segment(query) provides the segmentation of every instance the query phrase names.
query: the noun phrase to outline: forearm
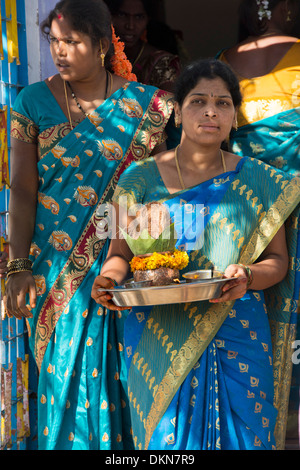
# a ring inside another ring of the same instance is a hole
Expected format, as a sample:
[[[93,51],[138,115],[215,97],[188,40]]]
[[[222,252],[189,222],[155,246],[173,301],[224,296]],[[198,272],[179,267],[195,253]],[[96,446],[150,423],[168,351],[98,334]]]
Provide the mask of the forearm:
[[[225,277],[230,278],[237,278],[227,282],[223,288],[223,292],[220,298],[209,300],[214,303],[221,302],[225,302],[241,298],[245,295],[247,288],[253,290],[264,290],[280,282],[287,274],[289,261],[285,238],[285,230],[283,225],[277,233],[256,263],[248,265],[251,271],[251,276],[248,269],[243,264],[233,264],[228,266],[225,271]]]
[[[11,163],[10,195],[8,225],[8,234],[10,253],[10,259],[23,258],[28,257],[34,230],[35,222],[37,199],[38,186],[39,178],[37,166],[37,148],[35,144],[27,144],[12,138]]]
[[[107,258],[102,268],[101,273],[102,276],[108,277],[116,281],[119,286],[127,279],[129,275],[130,269],[128,261],[119,255],[113,255]]]
[[[288,267],[288,259],[278,256],[274,255],[267,258],[254,264],[249,266],[252,272],[252,281],[248,289],[255,290],[263,290],[268,288],[278,283],[283,280],[287,273]]]
[[[279,230],[256,263],[250,266],[252,272],[253,280],[250,285],[250,289],[255,290],[264,290],[278,283],[284,279],[287,273],[289,261],[285,235],[285,229],[284,224]]]
[[[8,220],[8,235],[10,259],[23,258],[27,258],[29,255],[30,247],[33,235],[35,223],[36,205],[36,195],[33,193],[12,186],[10,193],[9,213]]]

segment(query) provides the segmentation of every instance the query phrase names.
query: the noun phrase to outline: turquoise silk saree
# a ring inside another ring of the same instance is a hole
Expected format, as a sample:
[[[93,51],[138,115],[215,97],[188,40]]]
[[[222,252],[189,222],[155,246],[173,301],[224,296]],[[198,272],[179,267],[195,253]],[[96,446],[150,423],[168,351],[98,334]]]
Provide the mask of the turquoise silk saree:
[[[92,285],[106,257],[109,240],[104,237],[98,239],[97,232],[104,217],[105,206],[110,200],[121,173],[133,161],[148,157],[154,147],[164,141],[167,136],[164,132],[173,109],[172,96],[153,87],[146,87],[136,83],[128,83],[103,103],[95,112],[76,126],[72,132],[61,132],[62,126],[41,132],[40,147],[43,151],[47,139],[53,141],[61,134],[61,139],[38,161],[39,185],[36,224],[31,250],[34,276],[38,292],[37,306],[33,311],[33,318],[28,321],[30,344],[39,370],[38,407],[39,449],[56,450],[81,449],[85,450],[114,449],[119,450],[132,448],[132,442],[126,386],[123,339],[123,323],[128,312],[117,313],[109,312],[97,305],[91,298]],[[14,111],[13,136],[17,138],[25,134],[29,120],[27,111],[25,116],[21,105],[25,101],[23,97]],[[51,98],[43,83],[44,89],[48,102]],[[29,139],[31,132],[27,132],[25,141]]]
[[[276,114],[240,127],[237,131],[233,131],[230,140],[230,147],[233,153],[252,156],[276,168],[294,175],[300,175],[300,106],[292,109]]]
[[[128,370],[128,386],[134,442],[137,449],[185,450],[229,449],[278,449],[275,437],[276,420],[278,415],[276,406],[281,399],[281,382],[282,374],[278,342],[284,350],[285,337],[277,338],[272,327],[273,322],[282,322],[283,328],[293,328],[288,311],[279,318],[272,302],[267,303],[263,291],[248,291],[243,298],[236,301],[218,304],[205,301],[186,304],[134,308],[125,322],[125,353]],[[195,248],[189,246],[191,223],[185,224],[186,231],[176,227],[180,237],[177,242],[178,247],[188,247],[190,262],[185,270],[208,269],[213,265],[222,271],[231,263],[251,264],[256,261],[284,222],[292,216],[300,196],[298,180],[253,159],[242,158],[234,171],[225,173],[196,187],[171,195],[164,186],[154,160],[144,161],[130,167],[121,177],[114,198],[117,203],[126,195],[128,201],[142,203],[157,199],[169,207],[176,226],[176,207],[180,214],[178,221],[184,220],[183,212],[192,215],[196,228],[193,232],[196,239],[203,236],[203,243]]]

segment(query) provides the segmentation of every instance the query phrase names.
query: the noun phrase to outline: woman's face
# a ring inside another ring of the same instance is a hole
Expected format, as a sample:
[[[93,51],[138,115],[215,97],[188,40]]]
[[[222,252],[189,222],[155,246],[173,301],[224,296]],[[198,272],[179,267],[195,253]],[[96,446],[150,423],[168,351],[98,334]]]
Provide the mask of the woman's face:
[[[148,17],[143,5],[140,0],[124,0],[117,14],[113,16],[113,23],[116,33],[125,44],[125,47],[130,48],[137,44],[139,40],[147,26],[148,21]]]
[[[175,111],[178,118],[182,125],[184,135],[193,142],[203,145],[210,144],[221,144],[228,136],[235,122],[236,116],[236,112],[231,95],[226,84],[221,78],[209,79],[202,78],[197,84],[188,94],[184,100],[181,108],[175,102]]]
[[[69,81],[83,80],[90,77],[94,73],[99,70],[100,66],[99,49],[93,46],[89,36],[79,32],[73,31],[67,20],[61,17],[60,19],[55,19],[52,21],[50,33],[49,32],[50,48],[52,58],[57,69],[63,79]]]

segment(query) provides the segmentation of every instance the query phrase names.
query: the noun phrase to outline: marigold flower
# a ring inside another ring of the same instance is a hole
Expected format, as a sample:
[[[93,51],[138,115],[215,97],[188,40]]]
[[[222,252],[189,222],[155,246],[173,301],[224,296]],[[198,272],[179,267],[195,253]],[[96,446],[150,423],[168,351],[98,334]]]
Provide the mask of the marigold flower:
[[[124,43],[120,41],[120,38],[116,36],[115,31],[113,25],[111,25],[112,31],[112,44],[113,42],[115,52],[111,60],[112,70],[113,68],[114,73],[128,80],[133,81],[137,81],[136,75],[132,73],[132,65],[128,59],[124,51],[124,47],[125,47]]]
[[[143,271],[148,270],[152,270],[156,269],[160,267],[164,267],[174,269],[178,269],[180,270],[184,268],[188,265],[189,259],[188,254],[184,251],[176,250],[169,253],[159,253],[155,252],[151,255],[146,257],[140,257],[136,256],[131,259],[130,265],[132,272],[139,270]]]

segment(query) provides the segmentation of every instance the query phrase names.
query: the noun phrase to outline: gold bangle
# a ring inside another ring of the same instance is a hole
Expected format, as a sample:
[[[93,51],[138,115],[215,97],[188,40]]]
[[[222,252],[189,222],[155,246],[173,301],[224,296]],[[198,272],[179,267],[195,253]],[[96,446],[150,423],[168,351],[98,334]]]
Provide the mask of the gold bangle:
[[[249,266],[243,264],[239,264],[237,265],[241,267],[245,270],[247,277],[247,286],[248,288],[251,284],[253,280],[253,275],[251,270]]]
[[[18,258],[8,262],[7,267],[7,271],[8,275],[12,273],[24,271],[32,271],[32,264],[33,264],[31,260],[27,258]]]

